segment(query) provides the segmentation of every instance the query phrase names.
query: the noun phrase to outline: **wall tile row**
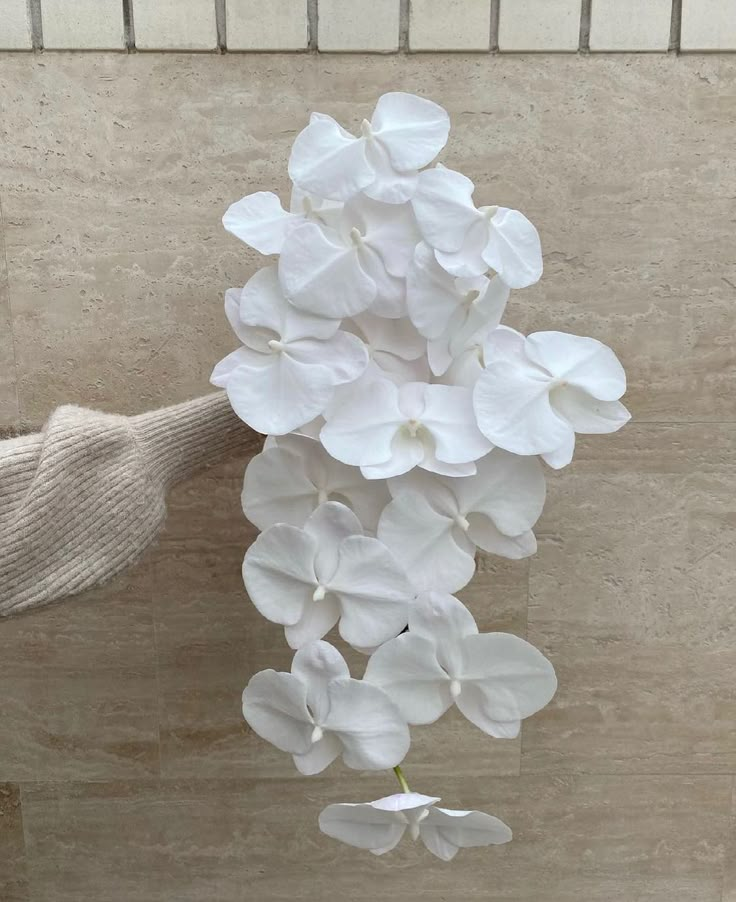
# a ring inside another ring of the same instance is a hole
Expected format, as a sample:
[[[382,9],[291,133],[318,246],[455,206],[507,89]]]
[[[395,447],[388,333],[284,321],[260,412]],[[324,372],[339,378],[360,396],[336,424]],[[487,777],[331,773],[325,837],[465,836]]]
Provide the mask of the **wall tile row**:
[[[491,0],[410,0],[406,49],[417,52],[469,51],[486,53],[496,41],[501,52],[577,52],[580,40],[583,0],[498,0],[498,32],[492,35]],[[400,0],[317,0],[312,25],[318,49],[327,52],[398,52],[400,44]],[[127,0],[133,27],[127,43],[141,50],[214,51],[223,40],[218,34],[215,0]],[[225,0],[224,22],[220,23],[226,49],[236,51],[306,50],[311,44],[307,0]],[[589,49],[593,51],[665,52],[669,49],[673,0],[590,0]],[[45,49],[122,50],[126,45],[122,0],[40,0],[42,34],[36,39]],[[736,0],[683,0],[679,41],[682,51],[736,50]],[[0,50],[30,50],[33,44],[28,0],[0,0]]]

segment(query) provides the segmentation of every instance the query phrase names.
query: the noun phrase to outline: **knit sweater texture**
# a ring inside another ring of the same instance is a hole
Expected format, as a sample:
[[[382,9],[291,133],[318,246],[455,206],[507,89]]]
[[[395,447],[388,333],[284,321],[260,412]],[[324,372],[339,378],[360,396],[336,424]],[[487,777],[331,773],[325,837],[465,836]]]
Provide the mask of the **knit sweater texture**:
[[[54,412],[41,432],[0,442],[0,616],[6,616],[80,592],[105,581],[135,561],[152,542],[165,522],[167,490],[206,465],[237,453],[254,454],[262,439],[235,416],[223,391],[193,401],[131,417],[101,413],[74,406],[62,406]]]

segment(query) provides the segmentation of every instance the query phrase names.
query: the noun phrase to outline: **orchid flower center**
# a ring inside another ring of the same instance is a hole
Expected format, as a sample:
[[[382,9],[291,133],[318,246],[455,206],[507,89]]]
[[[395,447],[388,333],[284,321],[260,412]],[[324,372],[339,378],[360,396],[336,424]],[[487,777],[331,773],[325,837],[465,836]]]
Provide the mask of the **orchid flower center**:
[[[329,500],[329,493],[323,488],[318,488],[318,505],[321,505],[325,503]]]
[[[569,382],[565,379],[560,377],[558,378],[554,378],[550,384],[550,391],[560,388],[568,387]]]
[[[274,353],[279,353],[284,350],[284,346],[283,342],[273,339],[268,341],[268,346],[270,350]]]
[[[307,218],[311,218],[314,212],[314,209],[311,200],[308,196],[305,196],[302,201],[303,214]]]
[[[323,729],[319,725],[315,725],[311,734],[310,740],[313,744],[319,742],[323,738],[324,734]]]
[[[480,208],[480,210],[484,215],[488,221],[492,220],[494,216],[495,216],[499,209],[495,204],[490,206],[485,206]]]
[[[452,697],[454,699],[458,698],[461,693],[462,689],[461,683],[458,680],[454,679],[450,683],[449,690]]]
[[[466,517],[459,513],[454,519],[454,523],[462,530],[465,532],[469,531],[470,524]]]
[[[372,132],[371,123],[366,119],[364,119],[361,124],[361,136],[366,139],[371,139],[373,136]]]
[[[350,231],[350,238],[352,242],[356,248],[361,248],[364,246],[363,235],[357,227],[353,227]]]
[[[312,600],[315,602],[323,601],[326,595],[326,590],[323,585],[319,584],[315,589],[313,593]]]
[[[464,302],[466,306],[471,307],[477,304],[478,300],[480,297],[480,292],[474,289],[469,291],[468,291],[465,297]]]
[[[418,432],[422,425],[421,422],[415,419],[410,419],[406,424],[406,428],[411,438],[416,438]]]
[[[420,832],[420,823],[428,816],[429,812],[428,808],[423,808],[418,811],[409,812],[405,814],[406,819],[409,825],[410,836],[415,841],[419,838]]]

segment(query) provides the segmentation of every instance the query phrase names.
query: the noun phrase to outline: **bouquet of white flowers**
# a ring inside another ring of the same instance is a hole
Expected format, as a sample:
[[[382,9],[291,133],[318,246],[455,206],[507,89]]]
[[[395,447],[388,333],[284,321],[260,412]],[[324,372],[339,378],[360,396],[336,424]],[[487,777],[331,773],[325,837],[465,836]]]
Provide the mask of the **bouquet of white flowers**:
[[[537,230],[518,210],[473,203],[474,183],[458,172],[432,163],[448,140],[448,113],[430,100],[399,92],[382,96],[356,138],[327,115],[315,112],[293,145],[288,170],[294,185],[289,212],[272,193],[257,192],[230,206],[223,221],[228,230],[261,253],[280,257],[225,297],[225,313],[242,345],[214,368],[212,383],[224,387],[238,416],[268,439],[245,471],[243,511],[261,533],[245,555],[242,574],[251,601],[267,619],[284,626],[286,641],[295,651],[290,674],[266,669],[252,677],[243,694],[244,718],[258,735],[290,754],[301,774],[318,774],[340,755],[352,769],[395,769],[403,792],[371,802],[329,805],[318,818],[327,835],[380,855],[395,847],[406,830],[446,861],[462,847],[502,843],[512,838],[508,826],[486,813],[437,808],[438,798],[411,792],[399,765],[410,747],[410,725],[433,723],[453,705],[476,727],[495,739],[517,737],[521,721],[547,704],[557,688],[553,666],[537,649],[511,633],[480,633],[471,612],[453,595],[473,578],[476,549],[518,560],[536,552],[533,529],[546,499],[542,461],[556,470],[572,460],[576,433],[611,433],[627,423],[624,370],[613,352],[597,340],[553,331],[524,335],[500,324],[511,290],[530,286],[542,276],[542,254]],[[322,639],[336,626],[344,641],[370,657],[362,680],[352,678],[342,654]]]

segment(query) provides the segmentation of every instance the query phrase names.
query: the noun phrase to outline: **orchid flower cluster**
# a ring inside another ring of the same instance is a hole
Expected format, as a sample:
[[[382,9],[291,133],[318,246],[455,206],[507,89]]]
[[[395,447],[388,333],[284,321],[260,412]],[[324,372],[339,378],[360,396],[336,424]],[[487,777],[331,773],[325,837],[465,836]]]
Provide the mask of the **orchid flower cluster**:
[[[621,401],[626,376],[614,353],[596,339],[550,331],[525,335],[500,324],[511,290],[533,285],[543,273],[538,231],[518,210],[475,203],[470,179],[434,161],[447,141],[450,124],[445,110],[427,99],[403,93],[387,93],[356,137],[327,115],[315,112],[293,145],[288,168],[294,186],[288,211],[273,193],[256,192],[229,207],[224,227],[256,251],[279,258],[256,273],[241,290],[227,291],[224,310],[241,345],[214,368],[211,382],[225,388],[236,414],[268,439],[247,467],[242,498],[245,515],[261,532],[244,557],[243,578],[252,603],[265,618],[284,627],[286,641],[295,652],[290,673],[265,670],[253,676],[243,694],[244,718],[257,734],[291,756],[301,774],[318,774],[337,759],[359,770],[395,769],[403,792],[370,802],[328,805],[318,820],[324,834],[380,855],[394,848],[406,831],[441,859],[450,860],[459,848],[508,842],[512,831],[491,814],[438,808],[439,798],[412,792],[400,767],[410,747],[410,726],[433,723],[454,705],[476,728],[497,739],[517,737],[521,721],[548,704],[557,687],[553,665],[533,646],[510,633],[480,633],[471,612],[454,595],[473,578],[477,550],[516,560],[536,552],[534,528],[546,498],[543,463],[556,470],[571,462],[577,433],[613,433],[630,418]],[[325,638],[336,627],[343,641],[369,657],[362,679],[352,678],[344,658]]]

